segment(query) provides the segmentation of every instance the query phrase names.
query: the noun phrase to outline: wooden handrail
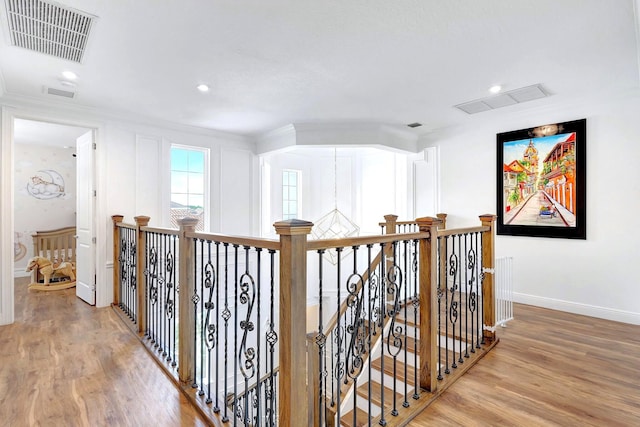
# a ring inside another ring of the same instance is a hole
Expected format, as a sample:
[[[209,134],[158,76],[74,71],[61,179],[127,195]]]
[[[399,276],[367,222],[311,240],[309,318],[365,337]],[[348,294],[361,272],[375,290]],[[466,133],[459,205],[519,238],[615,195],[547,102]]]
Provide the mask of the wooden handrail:
[[[400,240],[417,240],[429,237],[429,233],[417,232],[419,233],[405,233],[365,236],[353,237],[338,239],[330,239],[312,240],[307,243],[307,249],[310,251],[315,251],[325,249],[333,249],[341,247],[365,246],[369,244],[388,243],[394,242]]]
[[[471,227],[454,229],[442,230],[438,230],[438,237],[441,237],[455,235],[469,234],[479,232],[485,232],[490,230],[491,228],[487,226],[479,226],[475,227]]]
[[[171,228],[157,227],[143,226],[144,227],[140,227],[140,230],[144,232],[150,233],[154,233],[179,236],[180,235],[180,231],[179,229]]]
[[[185,237],[206,240],[223,243],[227,243],[232,245],[247,246],[270,250],[280,250],[281,247],[280,240],[238,236],[234,236],[211,233],[193,232],[185,233]]]
[[[120,222],[115,225],[120,228],[135,229],[133,230],[137,229],[137,226],[135,224],[131,224]]]

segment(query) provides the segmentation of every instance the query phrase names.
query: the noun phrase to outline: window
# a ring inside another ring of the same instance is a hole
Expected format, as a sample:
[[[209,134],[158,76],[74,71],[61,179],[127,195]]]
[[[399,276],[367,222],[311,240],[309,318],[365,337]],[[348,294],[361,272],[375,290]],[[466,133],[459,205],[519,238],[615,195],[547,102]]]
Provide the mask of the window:
[[[284,220],[296,218],[299,218],[300,212],[300,196],[299,198],[300,171],[290,170],[283,170],[282,179],[282,219]]]
[[[171,226],[175,228],[179,227],[177,219],[188,216],[200,219],[195,229],[202,231],[209,227],[205,223],[205,212],[208,205],[207,186],[208,166],[208,151],[204,149],[172,145],[171,150]]]

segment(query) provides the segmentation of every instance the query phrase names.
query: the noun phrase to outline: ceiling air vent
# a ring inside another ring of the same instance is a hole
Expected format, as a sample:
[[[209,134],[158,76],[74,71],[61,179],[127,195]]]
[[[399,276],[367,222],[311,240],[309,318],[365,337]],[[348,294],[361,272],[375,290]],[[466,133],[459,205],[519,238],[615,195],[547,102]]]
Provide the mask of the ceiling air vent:
[[[7,12],[7,16],[12,45],[79,63],[82,61],[89,34],[95,17],[79,11],[39,0],[5,0]]]
[[[546,97],[547,95],[539,84],[504,92],[493,96],[456,105],[455,107],[468,114],[475,114],[481,112],[504,107]]]
[[[62,90],[54,88],[48,87],[44,89],[46,89],[46,94],[51,95],[58,96],[67,98],[72,99],[75,97],[75,93],[70,91]]]

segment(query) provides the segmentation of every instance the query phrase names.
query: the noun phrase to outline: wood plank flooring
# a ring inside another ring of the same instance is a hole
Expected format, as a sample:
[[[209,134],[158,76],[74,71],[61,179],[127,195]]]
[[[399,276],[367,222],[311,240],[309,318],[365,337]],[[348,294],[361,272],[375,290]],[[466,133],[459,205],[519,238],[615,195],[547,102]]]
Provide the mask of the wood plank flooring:
[[[140,343],[109,308],[96,309],[75,298],[75,289],[52,292],[28,292],[25,282],[16,284],[16,324],[0,327],[0,426],[200,426],[206,424],[154,362]],[[450,387],[440,398],[408,425],[417,426],[640,426],[640,327],[516,304],[514,321],[499,331],[500,343],[461,379]]]
[[[200,426],[206,425],[182,394],[162,372],[138,340],[125,326],[111,308],[93,308],[75,297],[75,288],[53,292],[27,291],[27,280],[16,283],[16,323],[0,327],[0,426]]]
[[[631,325],[516,304],[514,320],[497,332],[501,342],[464,376],[454,384],[435,402],[409,424],[416,427],[429,426],[616,426],[623,427],[640,426],[640,326]]]

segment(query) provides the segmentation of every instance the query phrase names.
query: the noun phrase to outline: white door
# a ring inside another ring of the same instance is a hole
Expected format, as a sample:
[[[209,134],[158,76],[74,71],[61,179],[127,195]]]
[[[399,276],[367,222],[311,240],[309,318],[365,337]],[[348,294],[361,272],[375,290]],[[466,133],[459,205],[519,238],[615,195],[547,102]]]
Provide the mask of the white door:
[[[76,232],[77,236],[76,249],[76,296],[90,304],[95,306],[95,257],[96,247],[94,241],[95,234],[94,213],[95,198],[94,187],[94,144],[93,131],[89,131],[77,139],[76,152],[77,193],[76,200]]]

